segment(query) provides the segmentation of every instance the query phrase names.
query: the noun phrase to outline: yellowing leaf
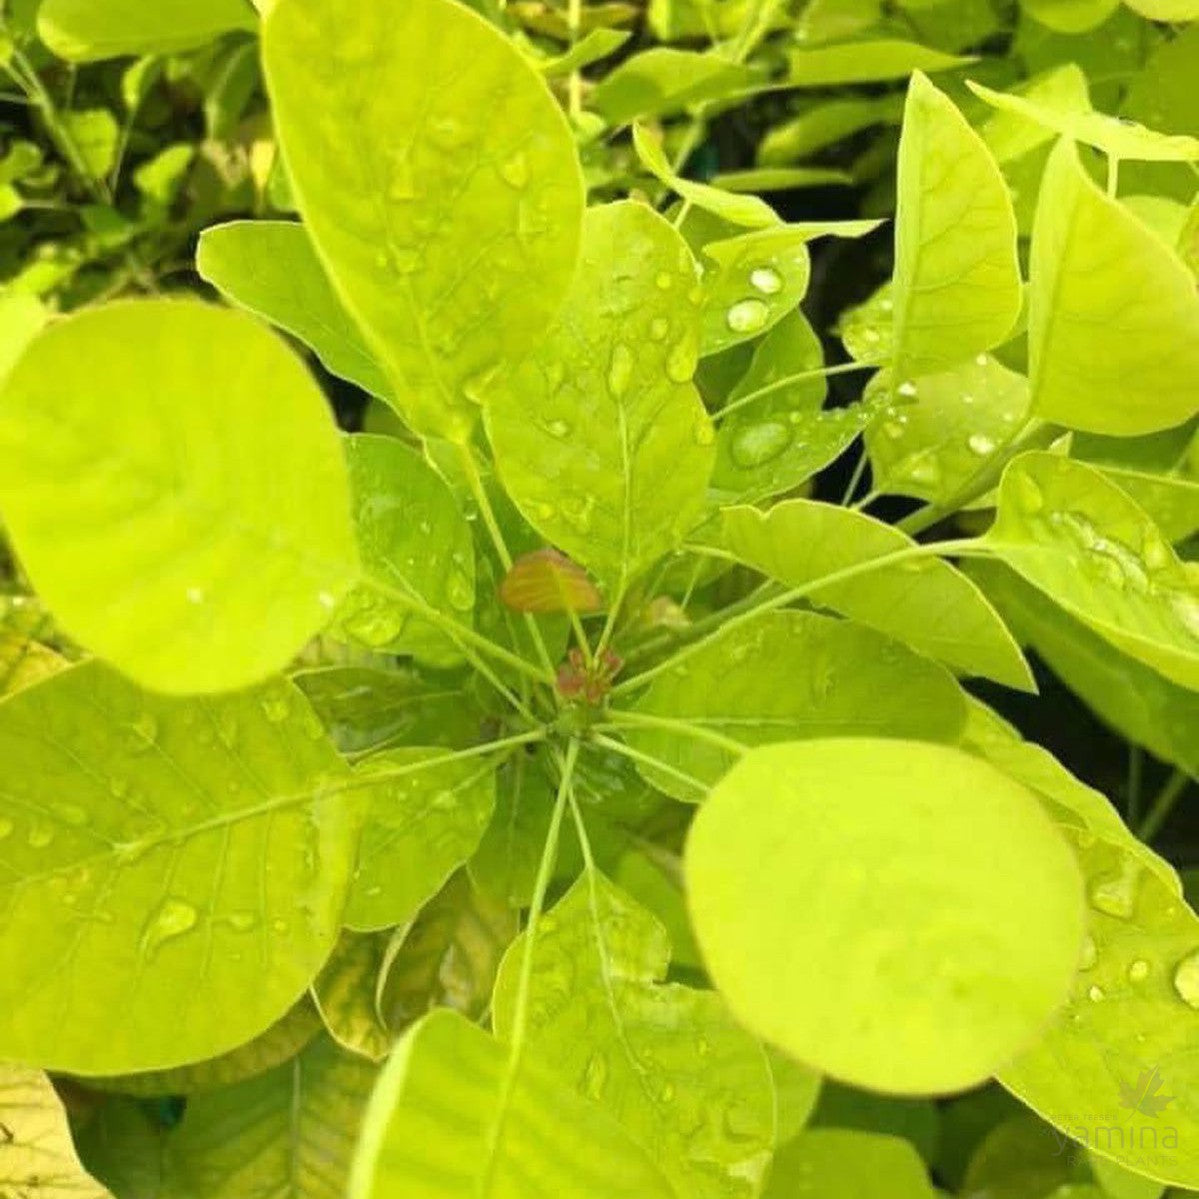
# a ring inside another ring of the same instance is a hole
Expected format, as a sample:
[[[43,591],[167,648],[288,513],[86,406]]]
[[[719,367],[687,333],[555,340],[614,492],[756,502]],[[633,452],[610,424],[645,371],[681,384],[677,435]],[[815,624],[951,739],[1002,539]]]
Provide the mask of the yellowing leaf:
[[[167,692],[216,692],[256,683],[284,666],[323,625],[358,573],[347,478],[336,428],[320,389],[282,342],[245,315],[192,302],[156,300],[93,307],[47,328],[26,351],[0,392],[0,502],[12,540],[38,593],[67,633],[148,687]]]
[[[1047,166],[1034,225],[1029,300],[1029,347],[1033,410],[1046,419],[1091,432],[1131,436],[1179,425],[1199,409],[1199,301],[1193,276],[1176,254],[1116,201],[1104,195],[1083,170],[1075,146],[1064,140],[1054,151]]]
[[[536,613],[573,612],[583,614],[602,610],[602,598],[584,570],[565,556],[550,548],[525,554],[513,564],[500,585],[500,597],[504,604],[515,611]]]
[[[581,174],[569,126],[540,76],[510,40],[479,16],[451,0],[406,0],[402,6],[345,5],[336,0],[278,0],[264,23],[264,58],[277,126],[299,208],[333,283],[394,382],[395,401],[403,417],[421,433],[465,439],[490,378],[535,345],[561,304],[575,268],[583,196]]]
[[[899,741],[836,739],[774,745],[750,752],[714,789],[693,824],[685,850],[689,902],[697,937],[714,982],[745,1025],[807,1064],[855,1085],[898,1094],[938,1093],[979,1083],[1031,1042],[1069,992],[1084,931],[1082,884],[1072,854],[1031,794],[984,763],[948,747]]]
[[[894,329],[892,370],[903,381],[953,365],[997,345],[1007,337],[1021,312],[1022,290],[1016,251],[1016,221],[1006,183],[984,143],[949,99],[917,71],[909,88],[900,148],[894,284]]]

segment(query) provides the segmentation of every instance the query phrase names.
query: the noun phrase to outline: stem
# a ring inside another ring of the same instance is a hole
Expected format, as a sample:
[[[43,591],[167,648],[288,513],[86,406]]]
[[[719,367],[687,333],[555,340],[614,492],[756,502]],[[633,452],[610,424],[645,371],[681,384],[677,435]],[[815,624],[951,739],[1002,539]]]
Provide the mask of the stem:
[[[612,726],[650,729],[671,733],[681,733],[720,748],[739,757],[747,751],[749,747],[735,739],[693,723],[683,718],[673,718],[616,709],[607,712],[608,721]]]
[[[1005,468],[1015,455],[1028,449],[1045,448],[1060,434],[1058,427],[1033,419],[1017,432],[1007,444],[1003,453],[995,455],[981,470],[946,500],[928,505],[916,511],[895,526],[912,537],[925,531],[987,493],[997,484]]]
[[[370,772],[357,777],[346,785],[330,788],[326,794],[355,789],[403,777],[429,769],[526,745],[545,741],[548,735],[544,727],[478,745],[375,772]]]
[[[840,501],[842,507],[849,505],[864,475],[869,464],[869,457],[863,443],[858,461]]]
[[[713,420],[718,421],[755,402],[798,383],[866,370],[877,370],[880,364],[874,363],[851,362],[799,372],[776,380],[743,396],[728,404],[713,416]]]
[[[491,540],[505,572],[511,571],[513,562],[470,447],[464,442],[460,442],[458,448],[468,482]],[[524,620],[545,673],[537,681],[553,682],[554,670],[541,631],[532,615],[525,613]]]
[[[775,611],[826,587],[834,585],[888,566],[921,558],[945,555],[966,555],[985,556],[992,552],[991,548],[977,539],[962,540],[916,545],[855,564],[765,599],[728,617],[727,612],[716,614],[724,617],[714,632],[700,640],[691,643],[659,664],[624,681],[613,688],[612,694],[619,694],[642,686],[700,650],[715,637],[771,611]]]
[[[557,852],[561,829],[578,754],[578,742],[572,740],[567,749],[558,791],[535,883],[528,920],[513,1013],[513,1024],[509,1052],[497,1102],[497,1113],[488,1138],[487,1155],[480,1180],[479,1195],[484,1199],[491,1194],[502,1141],[522,1058],[527,1035],[528,1015],[536,939]]]
[[[1113,200],[1117,199],[1118,193],[1119,172],[1120,166],[1120,159],[1110,154],[1108,160],[1107,185],[1107,196]]]
[[[652,755],[636,749],[619,740],[597,733],[593,739],[594,743],[623,756],[634,762],[668,774],[702,793],[708,791],[708,784]]]
[[[1191,781],[1190,777],[1182,770],[1176,769],[1161,789],[1148,812],[1136,832],[1139,839],[1147,844],[1152,842],[1166,822],[1178,800],[1186,791]]]

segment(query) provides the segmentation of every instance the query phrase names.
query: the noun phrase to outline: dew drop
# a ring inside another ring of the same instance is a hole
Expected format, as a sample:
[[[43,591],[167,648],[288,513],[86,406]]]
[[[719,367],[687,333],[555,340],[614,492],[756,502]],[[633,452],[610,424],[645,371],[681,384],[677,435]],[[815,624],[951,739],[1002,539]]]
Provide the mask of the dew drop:
[[[1151,969],[1149,963],[1143,959],[1138,959],[1130,964],[1127,971],[1128,980],[1134,983],[1142,982],[1148,978]]]
[[[607,377],[608,387],[613,397],[619,399],[624,395],[628,388],[633,373],[634,361],[633,355],[630,349],[622,343],[618,343],[613,349]]]
[[[666,373],[673,382],[680,384],[688,383],[693,377],[697,366],[698,350],[694,337],[684,336],[677,341],[670,350],[666,362]]]
[[[188,602],[194,605],[198,605],[203,603],[205,598],[205,593],[202,587],[195,586],[187,587],[186,594],[186,598]]]
[[[1088,996],[1092,1002],[1101,1002],[1105,997],[1105,993],[1102,988],[1097,985],[1092,985],[1088,991]]]
[[[504,162],[500,168],[500,174],[505,183],[518,190],[524,188],[529,180],[529,172],[527,159],[523,151],[519,151]]]
[[[752,271],[750,275],[750,283],[757,290],[766,295],[776,295],[782,290],[783,280],[779,273],[771,267],[761,267]]]
[[[1174,972],[1173,983],[1176,992],[1183,1001],[1193,1008],[1199,1009],[1199,950],[1190,954],[1179,963]]]
[[[996,448],[996,443],[990,436],[980,433],[974,433],[969,436],[967,444],[971,452],[980,456],[992,455]]]
[[[699,446],[710,446],[715,440],[715,430],[710,420],[705,416],[697,420],[694,427],[694,439]]]
[[[907,398],[915,398],[918,394],[917,388],[915,382],[911,380],[907,380],[898,385],[897,391],[898,394]]]
[[[733,304],[727,311],[726,322],[730,330],[737,333],[755,333],[764,328],[769,317],[769,310],[766,304],[757,299],[746,299]]]
[[[28,844],[31,848],[38,849],[47,847],[53,842],[55,834],[53,828],[44,824],[35,824],[30,830],[27,837]]]
[[[272,921],[271,926],[274,932],[281,935],[287,932],[288,928],[287,922],[283,919],[277,918]]]
[[[336,599],[334,595],[327,591],[321,591],[317,596],[318,603],[325,611],[332,611],[336,605]]]
[[[142,947],[145,952],[152,954],[165,943],[186,933],[195,927],[197,920],[197,911],[192,905],[180,899],[172,897],[162,903],[148,922],[142,934]]]
[[[571,424],[563,420],[553,420],[545,427],[552,437],[559,439],[563,439],[567,437],[572,430]]]
[[[539,503],[536,509],[538,517],[543,520],[551,520],[556,514],[556,509],[552,504],[544,503]]]
[[[1088,934],[1084,939],[1080,951],[1078,966],[1081,971],[1088,971],[1095,966],[1098,954],[1095,940]]]
[[[660,317],[652,319],[649,330],[651,339],[655,341],[663,341],[669,332],[669,322],[666,318]]]
[[[768,420],[744,427],[735,434],[730,449],[731,456],[735,464],[744,469],[750,469],[764,465],[781,455],[793,441],[793,430],[789,424],[779,420]]]
[[[659,272],[656,277],[656,286],[661,290],[669,290],[672,285],[672,276],[666,272]]]
[[[243,933],[251,931],[257,924],[257,917],[255,913],[248,911],[235,911],[228,916],[228,924],[236,932]]]
[[[1090,888],[1090,899],[1092,906],[1102,913],[1118,919],[1128,919],[1134,912],[1142,869],[1138,863],[1127,861],[1119,872],[1099,878]]]

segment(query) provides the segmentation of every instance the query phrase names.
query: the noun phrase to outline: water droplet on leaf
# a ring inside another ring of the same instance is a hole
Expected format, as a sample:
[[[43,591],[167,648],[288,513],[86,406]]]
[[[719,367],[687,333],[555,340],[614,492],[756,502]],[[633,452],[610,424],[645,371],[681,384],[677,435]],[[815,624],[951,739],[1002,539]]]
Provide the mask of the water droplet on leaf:
[[[745,299],[734,304],[727,310],[726,321],[730,330],[737,333],[755,333],[764,328],[769,318],[769,310],[766,304],[757,299]]]
[[[776,295],[783,288],[783,280],[779,273],[771,267],[761,267],[752,271],[750,275],[750,283],[756,289],[766,295]]]
[[[730,451],[734,463],[744,469],[750,469],[764,465],[781,455],[791,443],[794,431],[790,425],[779,420],[768,420],[739,429],[733,438]]]
[[[996,443],[990,436],[980,433],[974,433],[969,436],[967,443],[971,452],[980,456],[985,456],[994,452],[996,448]]]
[[[1199,950],[1192,953],[1182,960],[1176,968],[1173,979],[1173,983],[1175,990],[1181,999],[1191,1007],[1199,1009]]]
[[[1143,959],[1138,959],[1130,964],[1126,975],[1131,982],[1138,983],[1144,981],[1150,974],[1150,964]]]
[[[188,932],[195,927],[197,920],[197,912],[195,907],[185,901],[173,897],[166,900],[161,904],[145,927],[142,938],[142,949],[151,955],[165,943]]]
[[[624,343],[619,343],[613,348],[607,379],[608,387],[613,397],[619,399],[625,394],[631,380],[634,366],[634,359],[631,351]]]

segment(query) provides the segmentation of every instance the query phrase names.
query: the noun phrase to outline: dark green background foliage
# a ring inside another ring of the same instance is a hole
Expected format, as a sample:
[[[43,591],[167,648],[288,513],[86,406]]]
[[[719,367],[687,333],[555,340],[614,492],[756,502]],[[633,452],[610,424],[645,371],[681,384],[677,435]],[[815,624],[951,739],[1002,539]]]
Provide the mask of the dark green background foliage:
[[[0,1198],[359,1199],[863,1199],[1145,1199],[1199,1191],[1199,730],[1199,1],[1132,0],[0,0],[0,968]]]

